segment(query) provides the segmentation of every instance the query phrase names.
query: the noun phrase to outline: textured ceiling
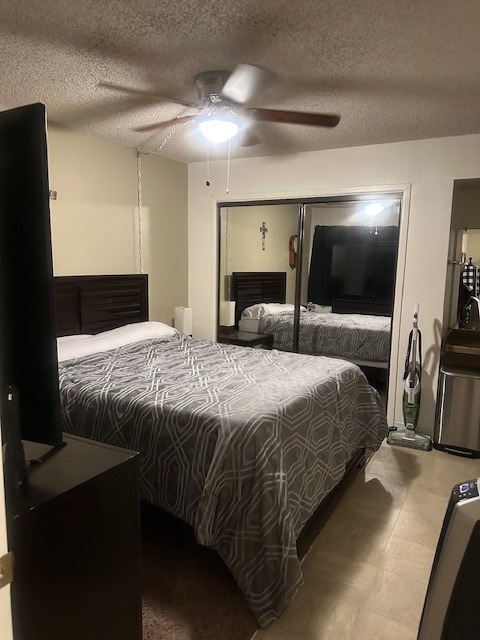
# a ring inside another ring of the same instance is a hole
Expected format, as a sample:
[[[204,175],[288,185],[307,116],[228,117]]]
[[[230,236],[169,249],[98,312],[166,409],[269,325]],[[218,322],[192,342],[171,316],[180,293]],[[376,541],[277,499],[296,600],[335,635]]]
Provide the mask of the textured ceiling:
[[[254,63],[274,73],[274,79],[248,106],[340,113],[342,120],[335,129],[260,123],[253,125],[262,143],[247,148],[232,143],[232,156],[255,156],[480,132],[480,2],[474,0],[259,0],[47,0],[4,0],[0,6],[0,103],[5,108],[38,101],[45,103],[50,121],[62,126],[95,134],[126,145],[153,151],[163,143],[169,130],[138,134],[133,128],[193,112],[182,105],[142,94],[155,93],[189,102],[198,99],[191,79],[196,73],[211,69],[233,70],[238,63]],[[185,161],[205,160],[206,144],[200,143],[191,124],[177,126],[159,154]],[[98,87],[99,83],[110,83],[137,90],[132,93]],[[225,157],[225,145],[211,152],[211,157]]]

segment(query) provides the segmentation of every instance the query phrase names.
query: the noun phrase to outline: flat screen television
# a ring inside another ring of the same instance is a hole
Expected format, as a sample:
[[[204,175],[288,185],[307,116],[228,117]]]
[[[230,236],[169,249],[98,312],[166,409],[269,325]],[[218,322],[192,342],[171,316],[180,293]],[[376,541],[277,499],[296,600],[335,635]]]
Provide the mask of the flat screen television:
[[[352,296],[359,297],[377,298],[384,300],[392,299],[394,283],[392,276],[395,272],[396,256],[396,247],[388,243],[381,243],[373,244],[366,242],[340,242],[333,244],[332,249],[329,289],[326,294],[331,298],[348,297]]]
[[[376,235],[371,227],[350,226],[315,226],[308,285],[308,301],[322,305],[331,305],[334,299],[350,299],[375,301],[388,303],[393,300],[395,283],[398,243],[398,227],[394,226],[379,227]]]
[[[53,268],[50,221],[45,107],[40,103],[0,112],[0,370],[2,429],[3,440],[8,440],[9,432],[18,422],[21,439],[57,446],[63,444],[60,417],[60,410],[53,288]],[[12,418],[11,411],[6,409],[5,392],[6,387],[15,388],[18,400],[18,416]]]

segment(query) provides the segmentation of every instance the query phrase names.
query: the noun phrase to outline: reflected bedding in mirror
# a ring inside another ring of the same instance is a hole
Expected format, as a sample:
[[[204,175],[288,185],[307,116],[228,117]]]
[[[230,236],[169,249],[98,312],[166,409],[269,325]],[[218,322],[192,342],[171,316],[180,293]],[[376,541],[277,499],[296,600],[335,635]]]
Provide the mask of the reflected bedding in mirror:
[[[390,348],[390,340],[391,318],[386,316],[356,314],[318,313],[309,311],[301,315],[299,331],[299,352],[309,354],[343,358],[357,362],[382,363],[388,363]],[[291,350],[294,319],[294,312],[285,312],[280,314],[263,316],[258,322],[258,333],[274,334],[273,348],[281,350]]]

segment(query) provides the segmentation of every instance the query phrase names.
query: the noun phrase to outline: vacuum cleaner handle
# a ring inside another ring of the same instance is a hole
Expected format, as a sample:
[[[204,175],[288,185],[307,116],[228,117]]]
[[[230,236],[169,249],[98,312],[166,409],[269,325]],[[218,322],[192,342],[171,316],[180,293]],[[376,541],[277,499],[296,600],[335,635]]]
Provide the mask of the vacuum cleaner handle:
[[[406,354],[403,380],[406,380],[410,371],[410,358],[412,342],[413,332],[412,330],[409,335],[408,345]]]
[[[413,328],[410,332],[409,336],[408,345],[405,362],[403,381],[407,379],[409,372],[413,377],[417,367],[417,343],[418,345],[419,365],[418,369],[419,373],[419,377],[421,377],[422,369],[422,338],[421,333],[418,327],[419,303],[416,303],[414,308],[413,321]],[[413,355],[412,352],[412,347],[413,349]]]
[[[416,303],[414,308],[413,321],[413,325],[414,329],[417,329],[418,327],[418,323],[419,307],[419,303]]]

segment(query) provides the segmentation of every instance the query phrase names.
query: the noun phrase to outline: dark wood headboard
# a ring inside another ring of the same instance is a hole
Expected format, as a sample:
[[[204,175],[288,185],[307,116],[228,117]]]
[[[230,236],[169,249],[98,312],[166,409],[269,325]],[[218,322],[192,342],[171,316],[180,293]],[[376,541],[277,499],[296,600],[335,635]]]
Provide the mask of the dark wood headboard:
[[[236,302],[235,317],[235,326],[238,326],[238,322],[244,309],[255,304],[262,303],[285,303],[286,299],[286,272],[233,272],[231,279],[231,299]]]
[[[148,320],[148,274],[129,274],[121,275],[55,276],[54,281],[56,331],[57,336],[63,336],[77,334],[93,334],[118,327],[126,324]]]

